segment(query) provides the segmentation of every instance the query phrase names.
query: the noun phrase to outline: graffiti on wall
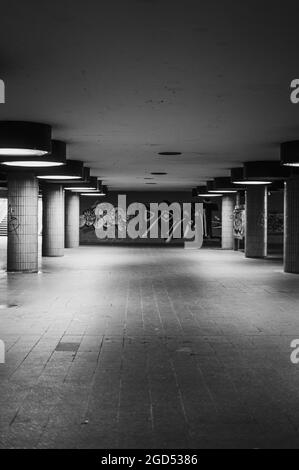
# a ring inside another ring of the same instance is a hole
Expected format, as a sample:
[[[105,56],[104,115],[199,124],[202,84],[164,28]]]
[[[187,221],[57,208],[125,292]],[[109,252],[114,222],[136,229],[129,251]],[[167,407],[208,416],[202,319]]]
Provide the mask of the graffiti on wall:
[[[18,234],[18,230],[20,226],[20,224],[18,218],[15,214],[13,207],[9,204],[8,206],[8,210],[7,215],[8,213],[7,226],[7,230],[8,232]]]
[[[119,195],[117,207],[108,202],[101,202],[97,201],[90,207],[85,210],[80,217],[80,228],[84,231],[93,231],[98,240],[119,240],[128,239],[132,240],[141,239],[158,239],[168,243],[176,239],[180,240],[188,247],[200,248],[203,240],[203,205],[200,203],[183,203],[163,201],[159,203],[151,203],[145,204],[137,202],[133,202],[127,206],[125,195]]]
[[[245,209],[242,207],[237,207],[234,209],[233,218],[233,232],[234,238],[241,240],[244,238],[245,234]]]

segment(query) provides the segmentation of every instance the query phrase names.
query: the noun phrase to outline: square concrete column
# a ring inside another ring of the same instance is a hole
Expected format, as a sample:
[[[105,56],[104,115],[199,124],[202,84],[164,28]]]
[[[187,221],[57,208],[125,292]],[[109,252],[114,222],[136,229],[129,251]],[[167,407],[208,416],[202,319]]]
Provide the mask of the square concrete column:
[[[7,271],[20,272],[38,272],[38,192],[39,188],[37,179],[33,174],[25,172],[13,172],[8,174],[8,227],[7,232],[8,236],[7,255]]]
[[[284,271],[291,273],[299,273],[299,178],[290,178],[285,182],[284,203]]]
[[[221,243],[222,249],[228,249],[232,250],[234,248],[233,225],[233,216],[235,204],[235,197],[231,195],[224,195],[222,198],[222,224],[221,239]]]
[[[246,193],[246,218],[245,241],[245,257],[262,258],[267,256],[267,186],[263,185],[255,185],[247,188]]]
[[[78,193],[73,193],[69,191],[66,191],[65,196],[65,248],[73,248],[79,246],[79,227],[80,205],[80,197]]]
[[[43,220],[42,243],[42,255],[50,257],[59,257],[64,255],[64,189],[60,184],[52,183],[54,184],[49,183],[44,186],[43,191]]]

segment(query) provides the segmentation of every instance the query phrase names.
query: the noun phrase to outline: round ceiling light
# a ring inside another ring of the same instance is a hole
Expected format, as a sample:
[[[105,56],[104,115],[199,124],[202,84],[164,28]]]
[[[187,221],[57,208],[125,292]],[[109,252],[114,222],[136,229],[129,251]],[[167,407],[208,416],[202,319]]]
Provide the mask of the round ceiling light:
[[[60,141],[56,140],[52,140],[51,150],[51,154],[41,157],[37,157],[33,160],[29,159],[25,159],[24,156],[16,156],[12,157],[4,156],[0,157],[0,161],[3,165],[12,167],[33,168],[46,168],[50,167],[61,166],[66,163],[66,146],[65,142]]]
[[[26,161],[20,161],[14,160],[10,161],[5,161],[1,163],[6,166],[19,167],[30,167],[35,168],[40,167],[38,168],[46,167],[50,167],[63,165],[63,163],[59,162],[35,161],[37,160],[33,161],[30,160]]]
[[[213,197],[220,197],[223,195],[219,193],[209,193],[208,190],[207,186],[198,186],[196,189],[196,195],[199,197],[208,197],[206,198]]]
[[[16,156],[35,157],[46,155],[51,152],[51,126],[44,124],[21,121],[0,121],[0,155],[11,156]]]
[[[253,180],[246,180],[242,181],[236,181],[232,182],[235,184],[244,185],[268,185],[272,183],[271,181],[267,181]]]
[[[238,193],[237,192],[237,190],[232,183],[229,177],[217,177],[213,179],[215,180],[209,181],[207,183],[207,189],[209,193],[232,194]]]
[[[198,193],[197,196],[202,197],[208,197],[206,198],[215,197],[221,197],[222,195],[223,194],[207,193]]]
[[[164,152],[159,152],[158,155],[165,156],[175,156],[183,154],[181,153],[183,152],[173,151],[162,151]]]
[[[262,180],[256,179],[247,179],[245,176],[244,167],[238,167],[240,168],[235,168],[231,169],[231,181],[233,184],[245,186],[248,185],[262,185],[271,184],[271,181],[265,180],[267,179]]]
[[[91,196],[96,197],[101,196],[99,197],[106,196],[106,193],[100,193],[88,192],[86,193],[81,193],[81,196]]]
[[[280,149],[280,156],[282,165],[287,166],[294,167],[298,167],[299,165],[299,141],[288,141],[290,142],[285,142],[281,144]]]
[[[71,180],[80,179],[80,176],[68,175],[38,175],[39,180],[40,179],[49,180],[60,180],[62,181],[67,180]]]
[[[267,185],[272,184],[273,181],[286,179],[289,176],[290,170],[282,166],[279,161],[251,161],[244,163],[243,168],[235,168],[231,170],[231,181],[235,184],[246,186],[251,185]]]
[[[96,197],[101,196],[99,197],[106,196],[108,192],[108,190],[107,186],[103,185],[101,185],[98,191],[88,192],[83,192],[82,191],[81,196],[91,196]]]
[[[38,156],[42,156],[47,154],[48,152],[35,149],[15,148],[0,148],[0,155],[11,156],[31,156],[29,157]]]
[[[97,178],[98,177],[89,176],[87,179],[81,182],[68,183],[63,189],[75,192],[81,192],[90,191],[94,192],[99,191],[102,187],[102,181]]]
[[[41,170],[37,176],[39,179],[48,180],[66,181],[71,180],[82,180],[84,177],[83,163],[79,161],[71,160],[66,160],[66,164],[62,166],[51,168],[51,172],[44,170],[43,172],[41,168]]]
[[[227,189],[223,190],[209,190],[209,193],[214,193],[233,194],[237,193],[237,190],[230,190]]]
[[[66,187],[63,189],[75,192],[90,191],[94,192],[95,190],[95,188],[93,187],[88,187],[80,186],[82,187],[78,186],[80,187]]]

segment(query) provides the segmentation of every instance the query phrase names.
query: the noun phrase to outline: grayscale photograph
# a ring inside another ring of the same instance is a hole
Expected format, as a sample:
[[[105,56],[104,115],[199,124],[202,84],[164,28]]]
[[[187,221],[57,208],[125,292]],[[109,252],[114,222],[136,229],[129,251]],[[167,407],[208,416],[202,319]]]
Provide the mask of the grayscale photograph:
[[[19,465],[81,465],[90,470],[112,465],[133,468],[149,465],[210,467],[234,462],[235,449],[245,451],[249,462],[257,466],[262,450],[299,449],[299,116],[298,1],[183,0],[0,0],[0,454],[19,459]]]

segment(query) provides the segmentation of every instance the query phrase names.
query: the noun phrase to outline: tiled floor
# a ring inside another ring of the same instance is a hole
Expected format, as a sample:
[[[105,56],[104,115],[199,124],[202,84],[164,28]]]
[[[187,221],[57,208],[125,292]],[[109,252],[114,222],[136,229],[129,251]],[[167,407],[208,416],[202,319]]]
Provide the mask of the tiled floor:
[[[6,365],[0,365],[0,447],[59,448],[132,448],[299,447],[299,366],[290,362],[290,341],[299,337],[299,276],[284,274],[279,261],[245,260],[241,253],[213,250],[187,251],[182,249],[101,247],[83,247],[66,251],[65,258],[44,259],[42,273],[26,275],[0,273],[0,338],[6,341]]]

